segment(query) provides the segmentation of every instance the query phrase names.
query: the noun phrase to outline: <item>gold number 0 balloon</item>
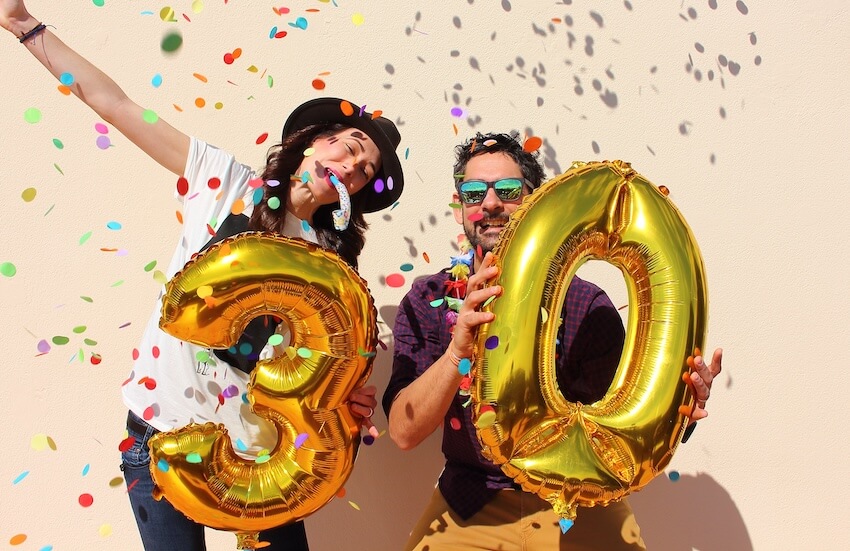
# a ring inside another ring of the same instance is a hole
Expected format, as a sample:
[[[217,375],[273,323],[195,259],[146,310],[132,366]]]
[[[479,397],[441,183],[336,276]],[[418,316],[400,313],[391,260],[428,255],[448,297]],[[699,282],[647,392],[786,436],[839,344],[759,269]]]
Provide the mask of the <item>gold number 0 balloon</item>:
[[[375,306],[365,283],[348,264],[331,252],[299,240],[259,233],[248,233],[224,240],[190,262],[168,282],[159,326],[177,338],[207,347],[227,348],[235,344],[250,320],[267,313],[283,318],[291,326],[292,349],[309,354],[289,354],[258,362],[250,377],[248,396],[254,412],[273,423],[278,431],[278,442],[265,462],[244,459],[235,454],[224,426],[207,423],[158,434],[150,440],[151,468],[158,498],[164,495],[172,505],[193,520],[213,528],[237,532],[239,548],[256,548],[259,531],[302,519],[327,503],[339,491],[351,472],[359,441],[359,427],[345,402],[352,390],[362,385],[370,374],[377,336]],[[157,467],[164,459],[167,469]]]
[[[574,164],[571,170],[551,180],[524,200],[512,217],[494,251],[502,270],[500,280],[505,293],[486,307],[496,314],[495,321],[479,329],[473,398],[477,432],[485,454],[526,490],[549,500],[567,528],[575,518],[577,505],[606,504],[644,486],[669,463],[688,420],[677,409],[694,401],[682,379],[688,356],[703,345],[707,314],[707,297],[703,263],[693,235],[679,212],[659,190],[621,161]],[[624,351],[614,379],[605,397],[593,404],[569,403],[558,389],[553,365],[560,310],[570,282],[579,266],[588,259],[599,259],[617,266],[624,273],[630,306]],[[498,346],[491,349],[485,342],[498,336]]]

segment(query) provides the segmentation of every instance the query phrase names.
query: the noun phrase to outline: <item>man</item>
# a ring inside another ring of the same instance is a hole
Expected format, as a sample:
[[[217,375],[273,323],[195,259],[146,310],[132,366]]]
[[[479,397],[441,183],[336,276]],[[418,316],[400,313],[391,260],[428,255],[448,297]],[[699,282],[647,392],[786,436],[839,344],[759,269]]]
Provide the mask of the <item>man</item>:
[[[416,281],[400,305],[394,331],[395,344],[393,372],[383,400],[391,437],[402,450],[412,449],[442,424],[446,464],[429,506],[412,532],[406,550],[477,549],[562,549],[637,550],[645,548],[627,499],[602,507],[580,508],[574,526],[563,535],[549,503],[521,489],[497,467],[482,456],[468,405],[468,382],[457,366],[474,354],[476,327],[494,319],[494,313],[478,311],[483,302],[502,293],[501,285],[483,286],[499,274],[490,253],[507,221],[525,196],[541,184],[545,175],[536,153],[525,152],[515,134],[479,134],[456,149],[454,202],[461,205],[455,212],[456,221],[462,224],[472,252],[472,274],[465,283],[463,263],[470,255],[453,258],[454,268]],[[558,385],[569,401],[590,403],[603,397],[613,378],[625,342],[621,317],[601,288],[575,277],[568,288],[559,332],[556,356]],[[716,350],[710,367],[698,356],[690,380],[698,399],[690,421],[703,419],[712,381],[721,369],[722,350]],[[456,314],[449,307],[458,303],[463,299]]]

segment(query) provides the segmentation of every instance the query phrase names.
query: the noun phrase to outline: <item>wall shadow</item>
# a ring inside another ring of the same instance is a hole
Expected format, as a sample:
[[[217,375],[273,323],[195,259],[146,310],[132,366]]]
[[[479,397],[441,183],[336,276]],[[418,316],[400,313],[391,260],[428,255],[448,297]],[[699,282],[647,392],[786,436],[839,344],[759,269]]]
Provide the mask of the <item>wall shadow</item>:
[[[694,475],[682,475],[675,483],[666,476],[659,476],[643,489],[629,497],[644,540],[649,550],[678,551],[691,551],[696,548],[702,551],[752,551],[753,547],[746,525],[734,501],[726,489],[705,472]]]

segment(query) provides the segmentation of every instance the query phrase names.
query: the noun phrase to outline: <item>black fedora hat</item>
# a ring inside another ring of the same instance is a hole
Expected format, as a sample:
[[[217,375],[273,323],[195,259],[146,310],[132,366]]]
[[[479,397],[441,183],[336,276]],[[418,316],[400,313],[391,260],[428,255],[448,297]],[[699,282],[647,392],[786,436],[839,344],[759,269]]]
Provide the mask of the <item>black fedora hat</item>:
[[[373,115],[355,104],[339,98],[323,97],[310,100],[295,108],[285,122],[282,133],[284,138],[291,133],[308,126],[316,124],[339,123],[361,130],[374,140],[381,153],[381,168],[369,184],[359,192],[366,194],[364,212],[376,212],[394,204],[402,193],[404,181],[401,165],[396,150],[400,142],[400,135],[394,123],[385,117]],[[383,181],[383,186],[379,186],[379,192],[374,184],[379,178]]]

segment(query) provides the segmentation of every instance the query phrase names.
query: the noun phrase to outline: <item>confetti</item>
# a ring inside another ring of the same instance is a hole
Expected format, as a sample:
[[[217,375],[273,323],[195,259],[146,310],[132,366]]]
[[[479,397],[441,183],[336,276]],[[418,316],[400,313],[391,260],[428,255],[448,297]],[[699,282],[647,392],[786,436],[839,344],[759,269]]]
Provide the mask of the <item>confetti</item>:
[[[196,452],[192,452],[186,455],[186,460],[188,463],[197,464],[202,462],[202,459],[200,455]]]
[[[42,118],[42,114],[40,110],[36,108],[28,108],[24,113],[24,119],[27,123],[34,124],[40,122]]]
[[[17,534],[11,537],[9,541],[10,545],[19,545],[23,543],[27,540],[27,536],[24,534]]]
[[[304,347],[299,347],[297,351],[298,356],[302,358],[307,359],[311,358],[313,356],[313,352],[309,349]]]
[[[162,21],[167,22],[176,22],[175,11],[170,7],[163,7],[160,11],[160,17]]]
[[[386,277],[386,282],[387,286],[394,288],[398,288],[403,286],[405,284],[405,280],[402,274],[391,274]]]
[[[360,13],[354,13],[352,16],[352,22],[355,26],[359,26],[363,24],[365,20],[363,15]]]
[[[542,144],[542,139],[538,137],[530,137],[524,142],[523,146],[523,150],[526,152],[531,153],[538,150]]]
[[[17,272],[17,268],[13,263],[9,262],[0,263],[0,272],[3,276],[11,278],[15,276]]]
[[[482,412],[479,416],[476,422],[476,426],[481,429],[486,428],[494,424],[496,420],[496,413],[491,409],[484,411],[484,408],[482,406]]]
[[[302,446],[307,439],[308,438],[308,434],[304,433],[300,433],[296,438],[294,442],[294,446],[297,450],[298,449]]]
[[[78,500],[79,504],[83,507],[90,507],[93,503],[93,495],[86,493],[84,493],[79,496]]]
[[[182,35],[178,32],[168,32],[163,38],[161,42],[161,48],[163,52],[168,53],[173,53],[180,49],[183,43],[183,39]]]
[[[157,114],[151,110],[147,109],[143,111],[142,117],[144,121],[150,124],[153,124],[157,122],[159,118]]]
[[[350,116],[354,114],[354,109],[351,103],[347,101],[343,100],[340,103],[340,108],[342,113],[346,116]]]
[[[669,472],[668,477],[671,481],[671,482],[675,482],[679,480],[680,478],[680,473],[677,471],[673,470]]]
[[[158,88],[162,85],[163,81],[163,76],[162,78],[161,74],[158,73],[153,76],[151,83],[153,87]]]
[[[16,485],[26,478],[29,475],[30,471],[23,471],[23,472],[13,479],[12,484]]]
[[[359,511],[361,510],[360,506],[355,503],[356,502],[350,501],[349,500],[349,505],[356,510]]]
[[[258,137],[255,142],[258,146],[259,145],[263,143],[267,140],[268,136],[268,133],[264,133],[259,136]]]
[[[561,518],[560,520],[559,518],[559,525],[563,534],[570,530],[574,523],[574,521],[570,519]]]
[[[123,227],[122,226],[119,222],[114,221],[110,221],[106,225],[108,229],[113,230],[119,230]]]

